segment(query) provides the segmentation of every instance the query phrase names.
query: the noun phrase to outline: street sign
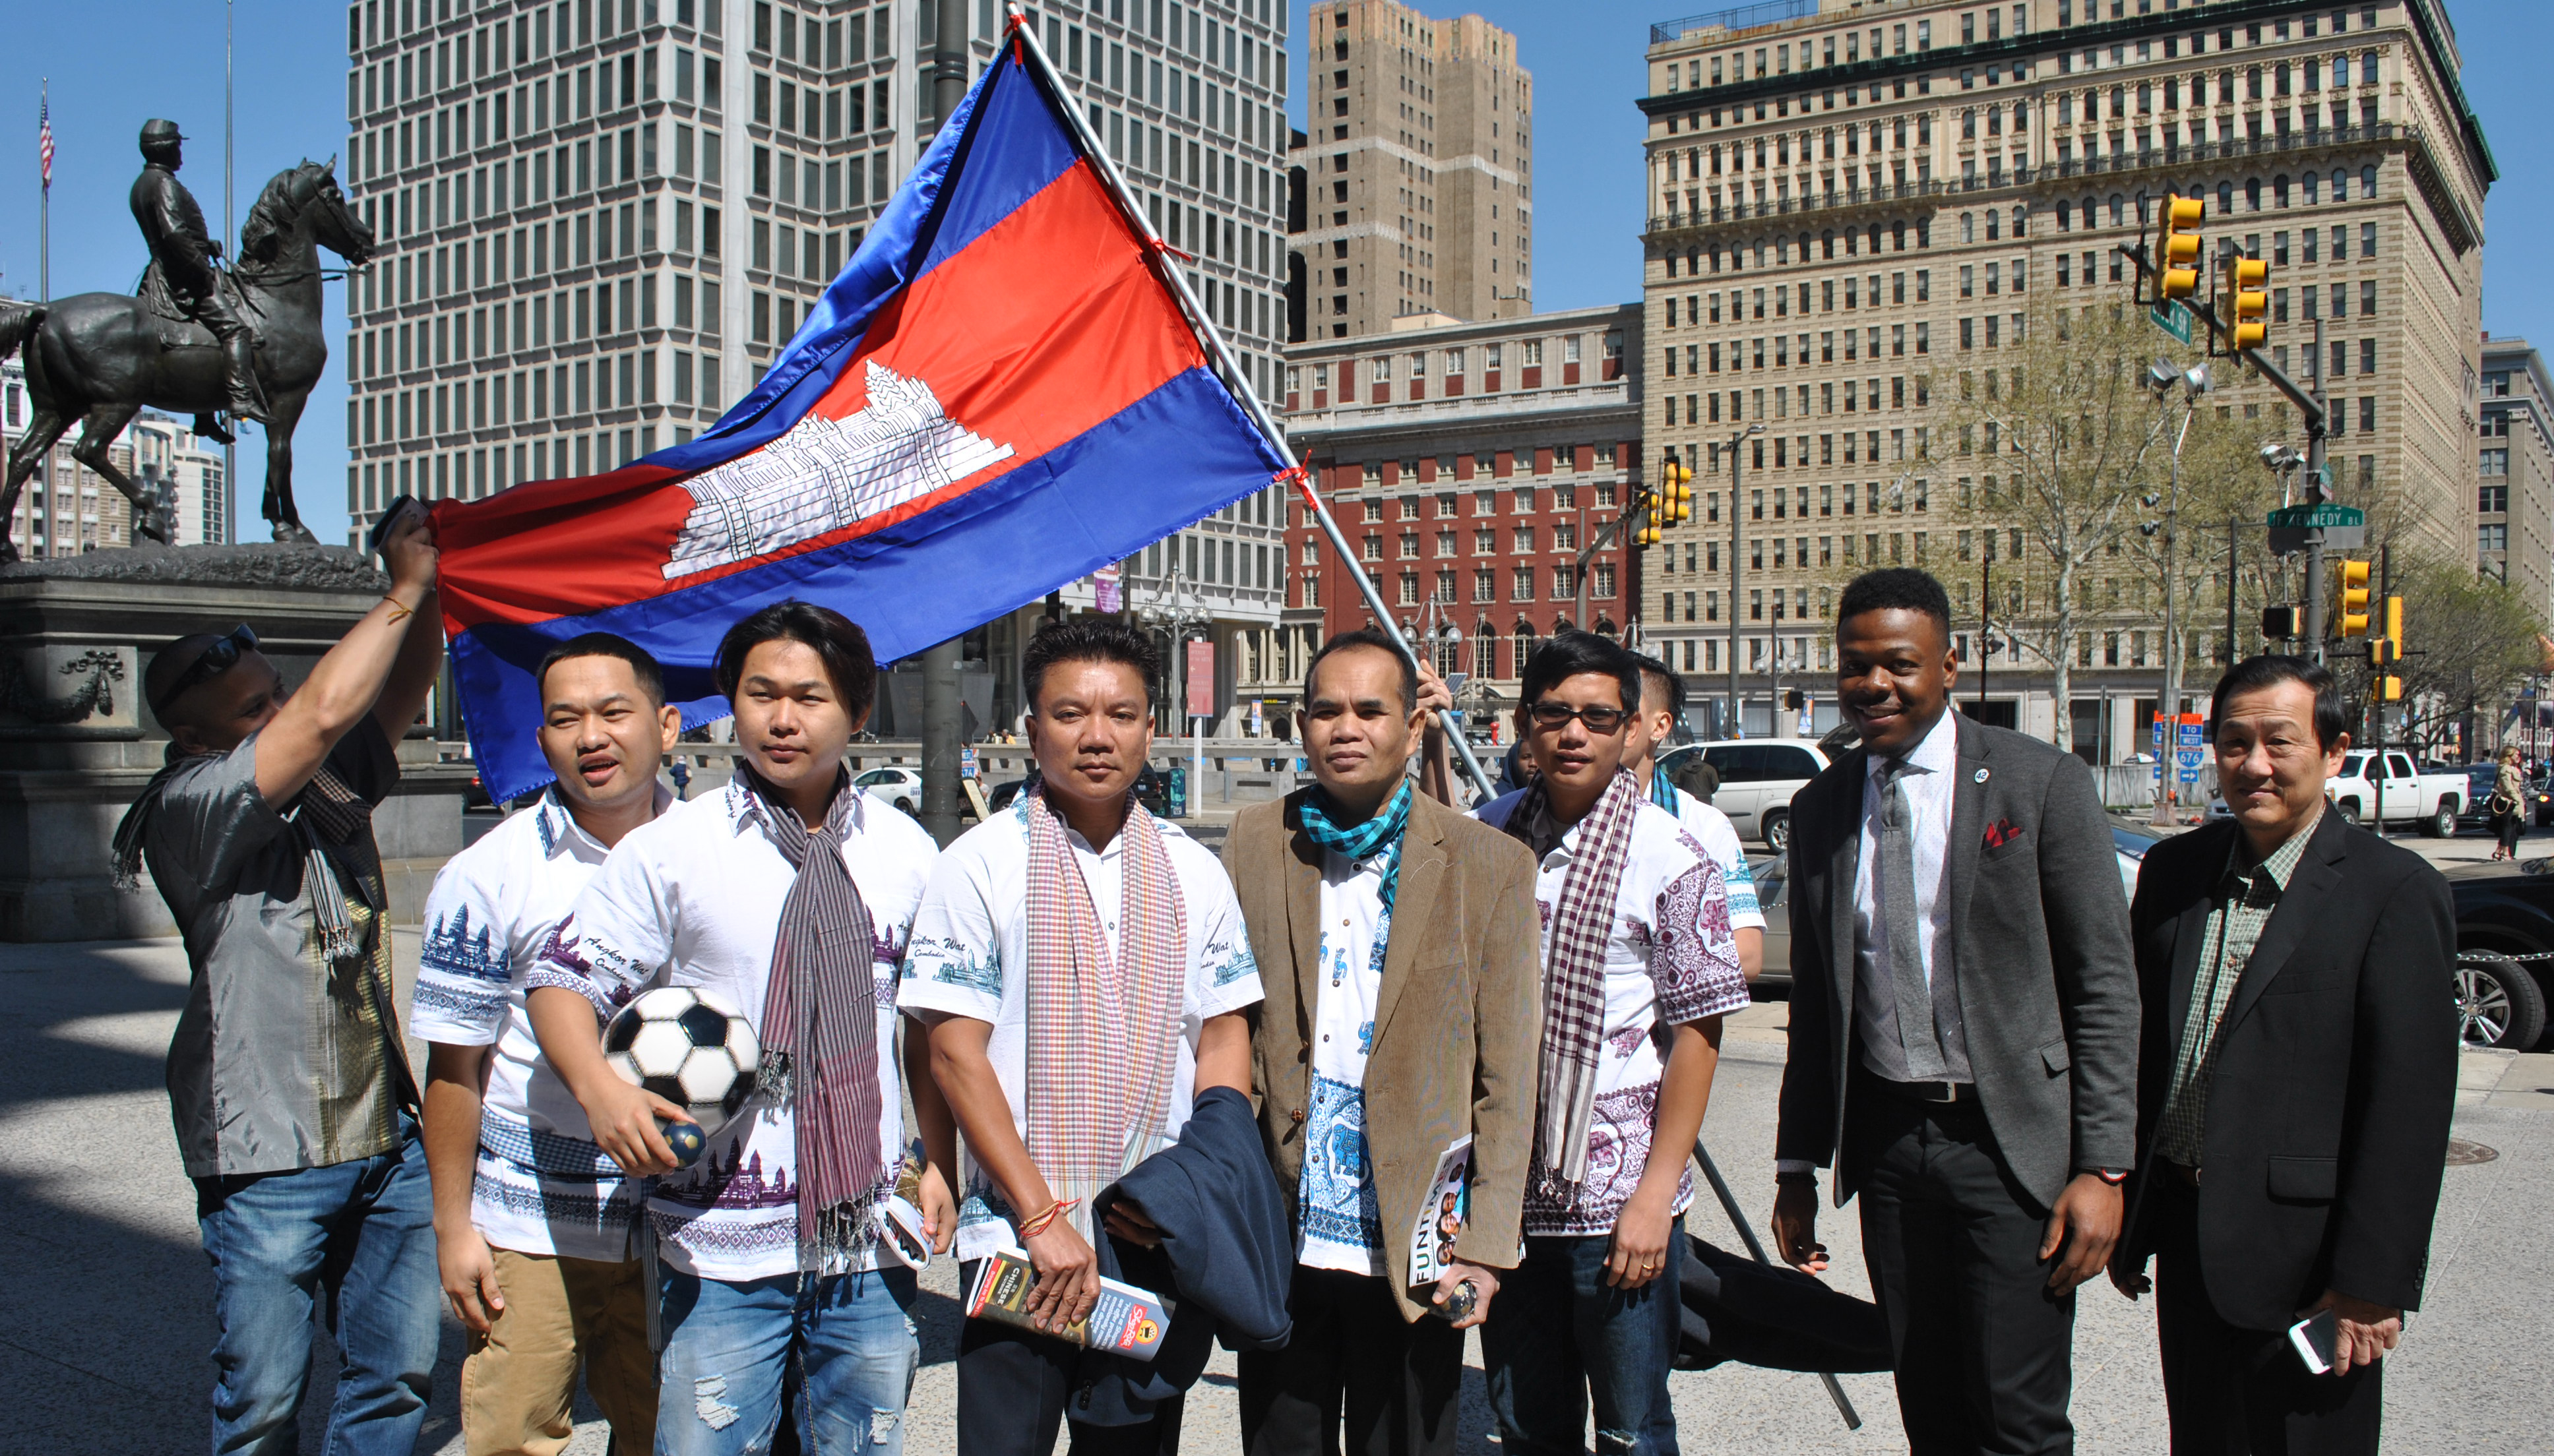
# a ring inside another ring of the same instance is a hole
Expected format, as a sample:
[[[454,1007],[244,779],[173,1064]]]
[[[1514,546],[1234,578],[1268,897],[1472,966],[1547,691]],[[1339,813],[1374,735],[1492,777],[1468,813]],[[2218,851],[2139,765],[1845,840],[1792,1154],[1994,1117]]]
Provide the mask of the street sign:
[[[2185,345],[2191,344],[2193,337],[2194,318],[2187,306],[2177,299],[2160,300],[2150,307],[2149,320]]]
[[[2203,755],[2203,750],[2196,748],[2181,748],[2177,753],[2179,781],[2183,784],[2195,784],[2199,778]]]
[[[2265,524],[2275,528],[2313,529],[2320,528],[2329,531],[2334,529],[2365,528],[2365,512],[2359,508],[2329,504],[2318,504],[2277,508],[2268,512]]]
[[[971,746],[962,746],[961,771],[963,781],[980,778],[980,770],[977,750]]]
[[[1215,647],[1212,641],[1192,640],[1187,643],[1186,684],[1187,713],[1192,719],[1215,717],[1216,685]]]

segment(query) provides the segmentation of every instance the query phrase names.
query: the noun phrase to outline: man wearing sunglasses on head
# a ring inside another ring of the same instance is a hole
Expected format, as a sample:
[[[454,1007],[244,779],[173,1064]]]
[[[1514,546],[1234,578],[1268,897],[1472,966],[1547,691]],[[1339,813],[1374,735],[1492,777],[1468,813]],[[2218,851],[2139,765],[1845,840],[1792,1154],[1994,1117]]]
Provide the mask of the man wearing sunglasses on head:
[[[1693,1195],[1688,1166],[1716,1067],[1721,1018],[1749,1004],[1722,877],[1711,857],[1626,769],[1642,688],[1638,659],[1608,638],[1570,630],[1546,641],[1524,664],[1516,730],[1537,775],[1531,787],[1484,804],[1474,816],[1522,841],[1536,857],[1544,990],[1535,1143],[1524,1193],[1525,1258],[1503,1282],[1481,1333],[1491,1406],[1508,1456],[1559,1456],[1581,1451],[1591,1405],[1598,1450],[1626,1456],[1674,1456],[1678,1445],[1667,1386],[1680,1320],[1681,1216]]]
[[[384,535],[391,588],[290,693],[250,627],[177,639],[155,655],[144,676],[146,706],[172,735],[168,765],[146,786],[115,835],[116,874],[129,885],[147,864],[185,941],[192,982],[167,1062],[176,1140],[198,1194],[199,1233],[215,1277],[213,1450],[264,1451],[290,1447],[307,1377],[313,1304],[321,1294],[344,1365],[330,1401],[329,1451],[409,1452],[422,1422],[438,1338],[438,1278],[415,1085],[393,1009],[392,952],[383,875],[370,818],[400,777],[393,747],[422,708],[443,656],[435,604],[436,550],[423,512],[408,510]]]

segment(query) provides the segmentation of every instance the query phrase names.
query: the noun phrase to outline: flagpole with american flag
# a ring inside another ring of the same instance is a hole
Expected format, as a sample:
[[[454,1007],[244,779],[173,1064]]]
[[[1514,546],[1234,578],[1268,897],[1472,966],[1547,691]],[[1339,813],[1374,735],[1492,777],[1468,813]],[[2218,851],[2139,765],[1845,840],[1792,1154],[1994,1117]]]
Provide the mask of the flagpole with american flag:
[[[42,198],[40,208],[40,292],[43,301],[50,303],[50,191],[54,153],[54,143],[49,111],[49,77],[46,77],[40,104],[40,129],[39,148]]]

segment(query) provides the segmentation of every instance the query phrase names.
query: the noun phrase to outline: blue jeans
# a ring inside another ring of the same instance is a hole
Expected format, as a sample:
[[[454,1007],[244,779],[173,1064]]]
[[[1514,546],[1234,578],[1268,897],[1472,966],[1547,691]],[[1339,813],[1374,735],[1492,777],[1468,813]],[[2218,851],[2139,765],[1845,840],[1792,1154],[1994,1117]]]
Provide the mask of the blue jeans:
[[[314,1302],[325,1294],[324,1316],[343,1357],[324,1448],[334,1456],[409,1456],[423,1422],[437,1351],[442,1304],[424,1156],[414,1123],[404,1115],[399,1149],[373,1158],[287,1173],[196,1178],[200,1239],[213,1268],[218,1331],[213,1352],[212,1450],[282,1456],[297,1449],[299,1413],[307,1381]]]
[[[901,1456],[903,1414],[919,1361],[919,1341],[909,1312],[918,1292],[913,1271],[900,1268],[816,1279],[790,1275],[738,1284],[667,1271],[662,1274],[664,1335],[655,1450],[658,1456],[739,1456],[770,1450],[782,1407],[784,1382],[793,1387],[799,1448],[807,1456]]]
[[[1681,1221],[1671,1231],[1665,1268],[1651,1283],[1627,1291],[1603,1283],[1611,1237],[1528,1237],[1524,1261],[1502,1280],[1481,1332],[1489,1399],[1506,1456],[1579,1456],[1592,1399],[1597,1456],[1678,1456],[1675,1422],[1667,1387],[1681,1315],[1679,1288],[1684,1242]]]

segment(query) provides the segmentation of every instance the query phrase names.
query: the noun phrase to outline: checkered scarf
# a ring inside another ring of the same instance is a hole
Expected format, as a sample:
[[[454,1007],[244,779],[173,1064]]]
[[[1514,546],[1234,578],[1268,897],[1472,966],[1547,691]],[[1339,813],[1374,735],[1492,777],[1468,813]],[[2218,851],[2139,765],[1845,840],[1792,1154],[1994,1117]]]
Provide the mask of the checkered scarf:
[[[1175,1071],[1175,1049],[1183,1030],[1187,953],[1182,900],[1157,823],[1131,795],[1121,833],[1126,839],[1116,955],[1112,963],[1082,874],[1074,861],[1062,820],[1047,806],[1042,787],[1028,799],[1026,1148],[1055,1197],[1080,1200],[1071,1217],[1088,1239],[1091,1198],[1156,1150]]]
[[[1379,898],[1387,926],[1396,900],[1398,875],[1412,800],[1412,787],[1405,778],[1390,799],[1365,821],[1342,829],[1330,818],[1331,803],[1327,791],[1317,791],[1302,802],[1297,815],[1302,831],[1316,843],[1339,853],[1353,864],[1382,852],[1386,859],[1381,868]]]
[[[764,1052],[763,1085],[793,1111],[799,1257],[802,1270],[818,1273],[843,1266],[871,1236],[871,1215],[885,1176],[879,1141],[881,1102],[877,1065],[874,927],[842,851],[861,797],[841,771],[823,829],[810,833],[801,818],[750,764],[738,768],[766,836],[797,872],[781,908],[759,1033]]]
[[[1643,794],[1631,773],[1620,771],[1577,826],[1580,835],[1544,939],[1545,1001],[1535,1166],[1543,1194],[1567,1199],[1585,1179],[1591,1114],[1603,1036],[1605,952],[1615,918],[1617,892]],[[1534,828],[1548,816],[1546,784],[1539,776],[1507,818],[1507,832],[1534,849]]]

